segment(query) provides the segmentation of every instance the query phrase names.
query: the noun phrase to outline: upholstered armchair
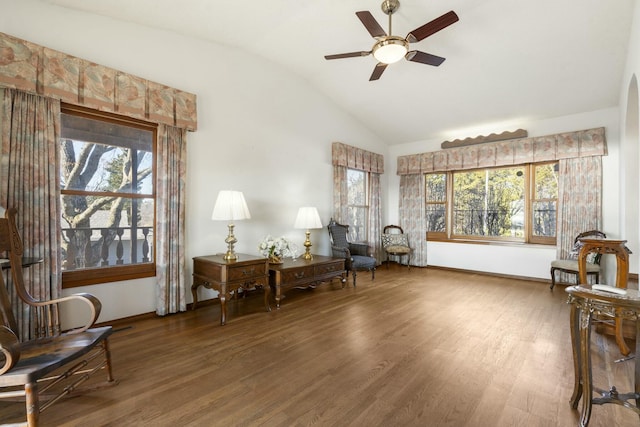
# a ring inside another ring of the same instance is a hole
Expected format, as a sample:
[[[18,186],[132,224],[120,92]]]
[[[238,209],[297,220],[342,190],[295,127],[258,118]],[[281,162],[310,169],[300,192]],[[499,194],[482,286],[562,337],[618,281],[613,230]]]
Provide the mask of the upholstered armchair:
[[[394,225],[388,225],[384,227],[381,237],[383,250],[386,252],[386,263],[388,269],[389,263],[389,256],[397,256],[400,264],[405,256],[408,268],[410,270],[410,259],[411,249],[408,241],[408,237],[400,226]]]
[[[375,279],[376,259],[368,254],[368,245],[361,243],[352,243],[348,241],[348,225],[339,224],[332,218],[327,227],[329,232],[331,243],[333,257],[345,258],[345,268],[348,274],[351,270],[353,278],[353,285],[356,286],[357,271],[371,271],[373,280]]]
[[[576,286],[578,283],[579,268],[578,265],[578,255],[582,246],[580,239],[583,238],[606,238],[606,234],[597,230],[590,230],[577,235],[574,240],[574,245],[567,259],[557,259],[552,261],[550,270],[551,276],[551,282],[550,289],[553,289],[555,285],[555,275],[556,271],[559,271],[575,275]],[[600,269],[600,262],[601,254],[591,253],[587,259],[586,272],[587,276],[591,275],[595,277],[597,283],[599,279]]]

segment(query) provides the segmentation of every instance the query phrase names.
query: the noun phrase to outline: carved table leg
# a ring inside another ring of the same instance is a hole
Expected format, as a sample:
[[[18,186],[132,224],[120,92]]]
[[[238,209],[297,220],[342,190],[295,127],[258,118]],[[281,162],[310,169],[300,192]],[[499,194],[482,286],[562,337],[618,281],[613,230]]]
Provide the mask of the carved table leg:
[[[263,286],[264,290],[264,300],[266,309],[269,313],[271,311],[270,302],[269,304],[270,290],[271,292],[270,287],[268,283]]]
[[[580,424],[580,426],[587,427],[591,415],[592,405],[593,391],[590,346],[591,330],[591,321],[592,315],[590,311],[586,309],[580,309],[580,348],[582,368],[582,373],[583,403]]]
[[[574,390],[570,402],[572,409],[577,409],[579,401],[582,395],[581,364],[580,331],[579,327],[580,323],[580,311],[576,306],[575,302],[571,304],[570,311],[570,326],[572,347],[574,366]]]
[[[281,294],[281,285],[279,280],[277,280],[275,286],[275,294],[276,308],[278,309],[280,308]]]
[[[226,284],[223,284],[219,292],[220,305],[221,315],[221,326],[225,325],[226,323],[226,305],[227,291]]]

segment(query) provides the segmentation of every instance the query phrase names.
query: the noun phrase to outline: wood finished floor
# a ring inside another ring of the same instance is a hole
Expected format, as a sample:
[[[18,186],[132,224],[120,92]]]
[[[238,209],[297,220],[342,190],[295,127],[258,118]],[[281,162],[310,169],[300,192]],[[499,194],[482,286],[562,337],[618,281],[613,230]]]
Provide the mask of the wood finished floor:
[[[508,426],[577,426],[578,414],[569,407],[573,378],[566,295],[561,285],[552,292],[545,283],[426,268],[405,269],[394,265],[378,269],[374,282],[367,273],[359,274],[357,290],[350,286],[341,289],[340,283],[324,284],[312,291],[288,290],[280,310],[265,313],[259,293],[229,304],[228,325],[219,326],[219,305],[209,304],[185,313],[118,324],[110,342],[115,375],[120,385],[57,403],[40,417],[44,426]],[[613,340],[594,333],[594,341],[605,356],[594,356],[594,381],[604,388],[610,379],[622,392],[630,391],[632,361],[606,367],[605,362],[620,357]],[[639,426],[639,416],[615,404],[594,407],[590,426]],[[22,403],[1,403],[0,420],[11,422],[10,415],[24,412]]]

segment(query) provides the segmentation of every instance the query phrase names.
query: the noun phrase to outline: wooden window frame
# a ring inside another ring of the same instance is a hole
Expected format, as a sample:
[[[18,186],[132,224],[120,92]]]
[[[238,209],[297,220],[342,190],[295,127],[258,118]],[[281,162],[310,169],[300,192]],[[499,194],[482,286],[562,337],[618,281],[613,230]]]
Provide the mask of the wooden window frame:
[[[61,112],[67,114],[136,128],[151,131],[153,136],[152,147],[152,174],[154,181],[152,194],[146,194],[126,193],[127,197],[133,199],[153,199],[154,203],[153,234],[151,258],[149,262],[134,264],[97,267],[62,271],[62,289],[142,278],[154,277],[156,273],[155,231],[157,224],[155,212],[156,204],[156,184],[157,176],[156,172],[157,144],[157,125],[155,124],[132,118],[90,109],[70,104],[61,103]],[[72,190],[64,190],[59,188],[60,195],[73,194],[91,195],[92,191]],[[113,194],[101,191],[100,195],[112,195],[123,196],[119,193]]]
[[[536,201],[535,196],[535,170],[536,166],[548,164],[557,164],[557,161],[530,163],[522,165],[503,166],[492,168],[486,168],[474,169],[480,171],[513,167],[523,167],[525,171],[524,195],[525,199],[524,226],[524,236],[522,239],[509,237],[491,236],[452,236],[453,206],[454,197],[453,178],[453,174],[457,172],[467,172],[464,170],[460,170],[441,172],[433,172],[425,174],[424,180],[428,174],[446,174],[445,228],[445,232],[440,232],[426,231],[425,236],[427,240],[436,241],[442,241],[480,243],[504,243],[527,244],[556,245],[557,235],[552,237],[542,236],[533,236],[532,219],[533,221],[533,202]],[[435,202],[428,200],[425,193],[425,207],[430,204],[441,204],[441,202]],[[557,218],[558,200],[556,197],[556,216]]]

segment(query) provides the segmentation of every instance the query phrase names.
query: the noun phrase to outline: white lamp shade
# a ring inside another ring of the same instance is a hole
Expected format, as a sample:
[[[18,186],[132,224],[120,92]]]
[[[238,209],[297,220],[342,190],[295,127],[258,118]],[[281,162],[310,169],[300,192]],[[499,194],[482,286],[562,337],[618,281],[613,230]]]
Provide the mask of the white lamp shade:
[[[322,224],[317,210],[315,207],[301,207],[298,212],[298,214],[294,224],[294,228],[303,229],[311,229],[322,228]]]
[[[223,190],[219,192],[212,214],[212,220],[237,220],[250,219],[251,217],[242,192],[236,191]]]

